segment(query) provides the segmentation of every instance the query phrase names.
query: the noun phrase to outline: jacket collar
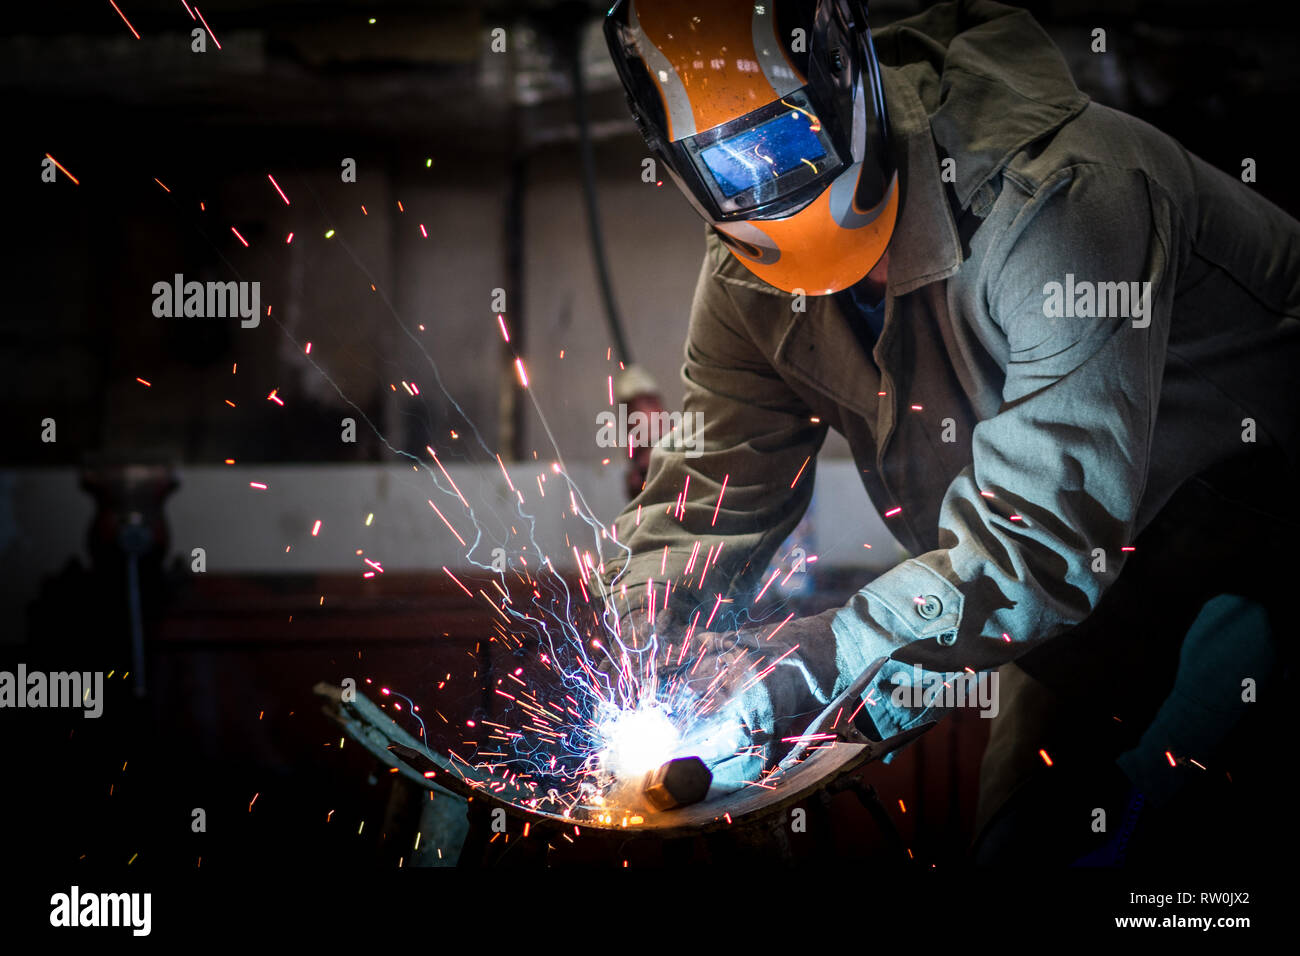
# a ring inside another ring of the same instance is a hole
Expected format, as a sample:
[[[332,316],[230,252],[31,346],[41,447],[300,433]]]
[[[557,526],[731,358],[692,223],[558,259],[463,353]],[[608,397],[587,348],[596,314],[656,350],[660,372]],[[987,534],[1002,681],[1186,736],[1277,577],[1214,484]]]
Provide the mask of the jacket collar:
[[[963,258],[948,190],[941,178],[940,162],[926,112],[917,91],[902,71],[881,67],[881,77],[888,109],[892,140],[899,177],[901,206],[888,249],[889,258],[887,297],[903,295],[925,284],[946,278],[957,271]]]

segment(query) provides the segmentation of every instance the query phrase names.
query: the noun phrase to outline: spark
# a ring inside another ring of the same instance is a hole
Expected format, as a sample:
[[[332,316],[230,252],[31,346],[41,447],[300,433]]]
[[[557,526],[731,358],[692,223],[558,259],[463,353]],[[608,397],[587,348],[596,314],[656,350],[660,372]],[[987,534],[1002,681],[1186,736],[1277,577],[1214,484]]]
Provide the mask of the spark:
[[[221,50],[221,45],[203,16],[196,3],[194,9],[199,19],[199,20],[212,38],[218,49]]]
[[[131,31],[137,40],[142,38],[118,6],[114,0],[109,0],[110,3]]]
[[[773,573],[766,583],[754,599],[753,603],[756,604],[760,601],[763,595],[780,573],[780,569],[778,567]]]
[[[834,739],[838,736],[833,733],[826,732],[822,733],[813,733],[796,736],[781,738],[782,742],[789,742],[796,743],[800,742],[830,739]]]
[[[450,522],[430,499],[427,499],[428,504],[438,515],[457,539],[463,547],[467,544]]]
[[[74,176],[48,152],[45,155],[55,166],[77,185],[80,184],[78,179]]]
[[[725,475],[720,491],[711,522],[711,527],[715,525],[719,510],[729,477],[729,473]]]
[[[705,624],[705,630],[708,630],[719,607],[722,602],[722,595],[718,594],[714,607],[710,615]]]
[[[268,173],[268,179],[271,183],[286,205],[290,205],[290,201],[274,178],[274,176]]]
[[[807,456],[802,464],[790,486],[792,489],[796,486],[804,470],[811,459],[811,456]]]
[[[767,637],[765,640],[771,640],[782,627],[794,617],[794,612],[791,612]]]
[[[442,570],[464,591],[466,595],[472,598],[473,594],[465,586],[446,566],[442,566]]]
[[[231,229],[232,233],[236,236],[243,245],[247,248],[249,247],[249,243],[232,224]]]
[[[464,507],[469,510],[470,506],[432,448],[426,445],[426,449],[429,453],[450,485]]]
[[[809,128],[811,132],[819,132],[822,128],[819,119],[812,113],[782,98],[782,104],[794,110],[796,113],[801,114],[808,118],[810,124]]]

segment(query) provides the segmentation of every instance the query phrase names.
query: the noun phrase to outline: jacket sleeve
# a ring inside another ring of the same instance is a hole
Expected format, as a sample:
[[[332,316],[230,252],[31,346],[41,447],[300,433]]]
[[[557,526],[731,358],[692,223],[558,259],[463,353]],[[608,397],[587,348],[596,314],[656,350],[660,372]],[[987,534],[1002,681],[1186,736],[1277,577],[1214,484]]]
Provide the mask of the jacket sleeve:
[[[722,608],[741,608],[778,546],[799,522],[811,498],[816,456],[825,436],[825,426],[813,423],[810,409],[775,372],[751,339],[726,284],[713,274],[713,255],[706,255],[694,296],[682,371],[685,390],[683,413],[703,428],[695,449],[669,449],[665,441],[653,448],[646,486],[615,521],[616,539],[629,551],[608,550],[603,577],[617,612],[644,605],[648,583],[656,590],[655,606],[662,609],[666,582],[671,582],[673,608],[686,615],[702,608],[701,628],[720,597],[734,599]],[[712,624],[715,629],[729,619],[721,609]]]
[[[834,619],[842,681],[850,680],[880,658],[888,658],[868,700],[868,713],[886,736],[940,714],[918,695],[895,691],[920,679],[994,668],[1087,617],[1122,567],[1145,485],[1167,341],[1173,289],[1168,251],[1169,209],[1140,172],[1103,167],[1075,167],[1063,171],[1029,197],[1012,226],[992,245],[981,281],[991,317],[1004,334],[1008,359],[1000,410],[973,428],[971,463],[951,482],[941,506],[938,549],[907,560],[864,587]],[[1048,315],[1071,288],[1089,315]],[[1116,315],[1120,287],[1100,283],[1120,283],[1138,299]],[[1090,304],[1080,299],[1085,281],[1099,292]]]

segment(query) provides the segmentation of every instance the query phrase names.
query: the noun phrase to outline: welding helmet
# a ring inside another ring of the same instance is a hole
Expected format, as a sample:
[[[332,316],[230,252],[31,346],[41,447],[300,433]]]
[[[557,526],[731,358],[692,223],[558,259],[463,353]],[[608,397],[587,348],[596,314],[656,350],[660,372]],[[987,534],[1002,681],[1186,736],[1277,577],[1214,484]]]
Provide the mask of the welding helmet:
[[[782,291],[827,294],[847,288],[869,273],[883,256],[894,228],[898,205],[897,177],[889,147],[887,113],[863,2],[847,0],[617,0],[605,20],[605,36],[635,120],[653,154],[737,259],[756,276]]]

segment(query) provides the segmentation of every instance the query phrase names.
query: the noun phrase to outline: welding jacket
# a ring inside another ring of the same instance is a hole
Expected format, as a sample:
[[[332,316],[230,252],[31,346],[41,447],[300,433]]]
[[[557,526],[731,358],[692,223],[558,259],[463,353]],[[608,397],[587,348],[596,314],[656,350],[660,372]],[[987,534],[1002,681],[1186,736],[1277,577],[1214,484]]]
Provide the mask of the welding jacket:
[[[914,663],[936,673],[991,669],[1086,620],[1133,556],[1127,551],[1183,485],[1244,473],[1261,481],[1220,488],[1225,496],[1259,496],[1264,475],[1288,492],[1258,507],[1292,508],[1299,440],[1295,371],[1300,360],[1300,226],[1231,172],[1214,169],[1141,120],[1090,101],[1075,85],[1056,47],[1027,12],[989,2],[945,3],[875,33],[901,189],[901,208],[889,251],[883,330],[869,353],[841,296],[808,297],[803,303],[755,278],[709,230],[684,349],[685,412],[703,414],[702,455],[655,449],[645,488],[615,523],[632,556],[607,563],[607,579],[631,595],[648,580],[676,582],[677,597],[713,606],[718,593],[744,600],[809,503],[818,451],[829,428],[845,436],[871,502],[912,557],[869,582],[835,618],[840,691],[870,664],[886,657],[869,713],[886,736],[936,715],[923,706],[895,703],[888,689]],[[1125,310],[1117,282],[1139,293]],[[706,555],[722,550],[701,580]]]

